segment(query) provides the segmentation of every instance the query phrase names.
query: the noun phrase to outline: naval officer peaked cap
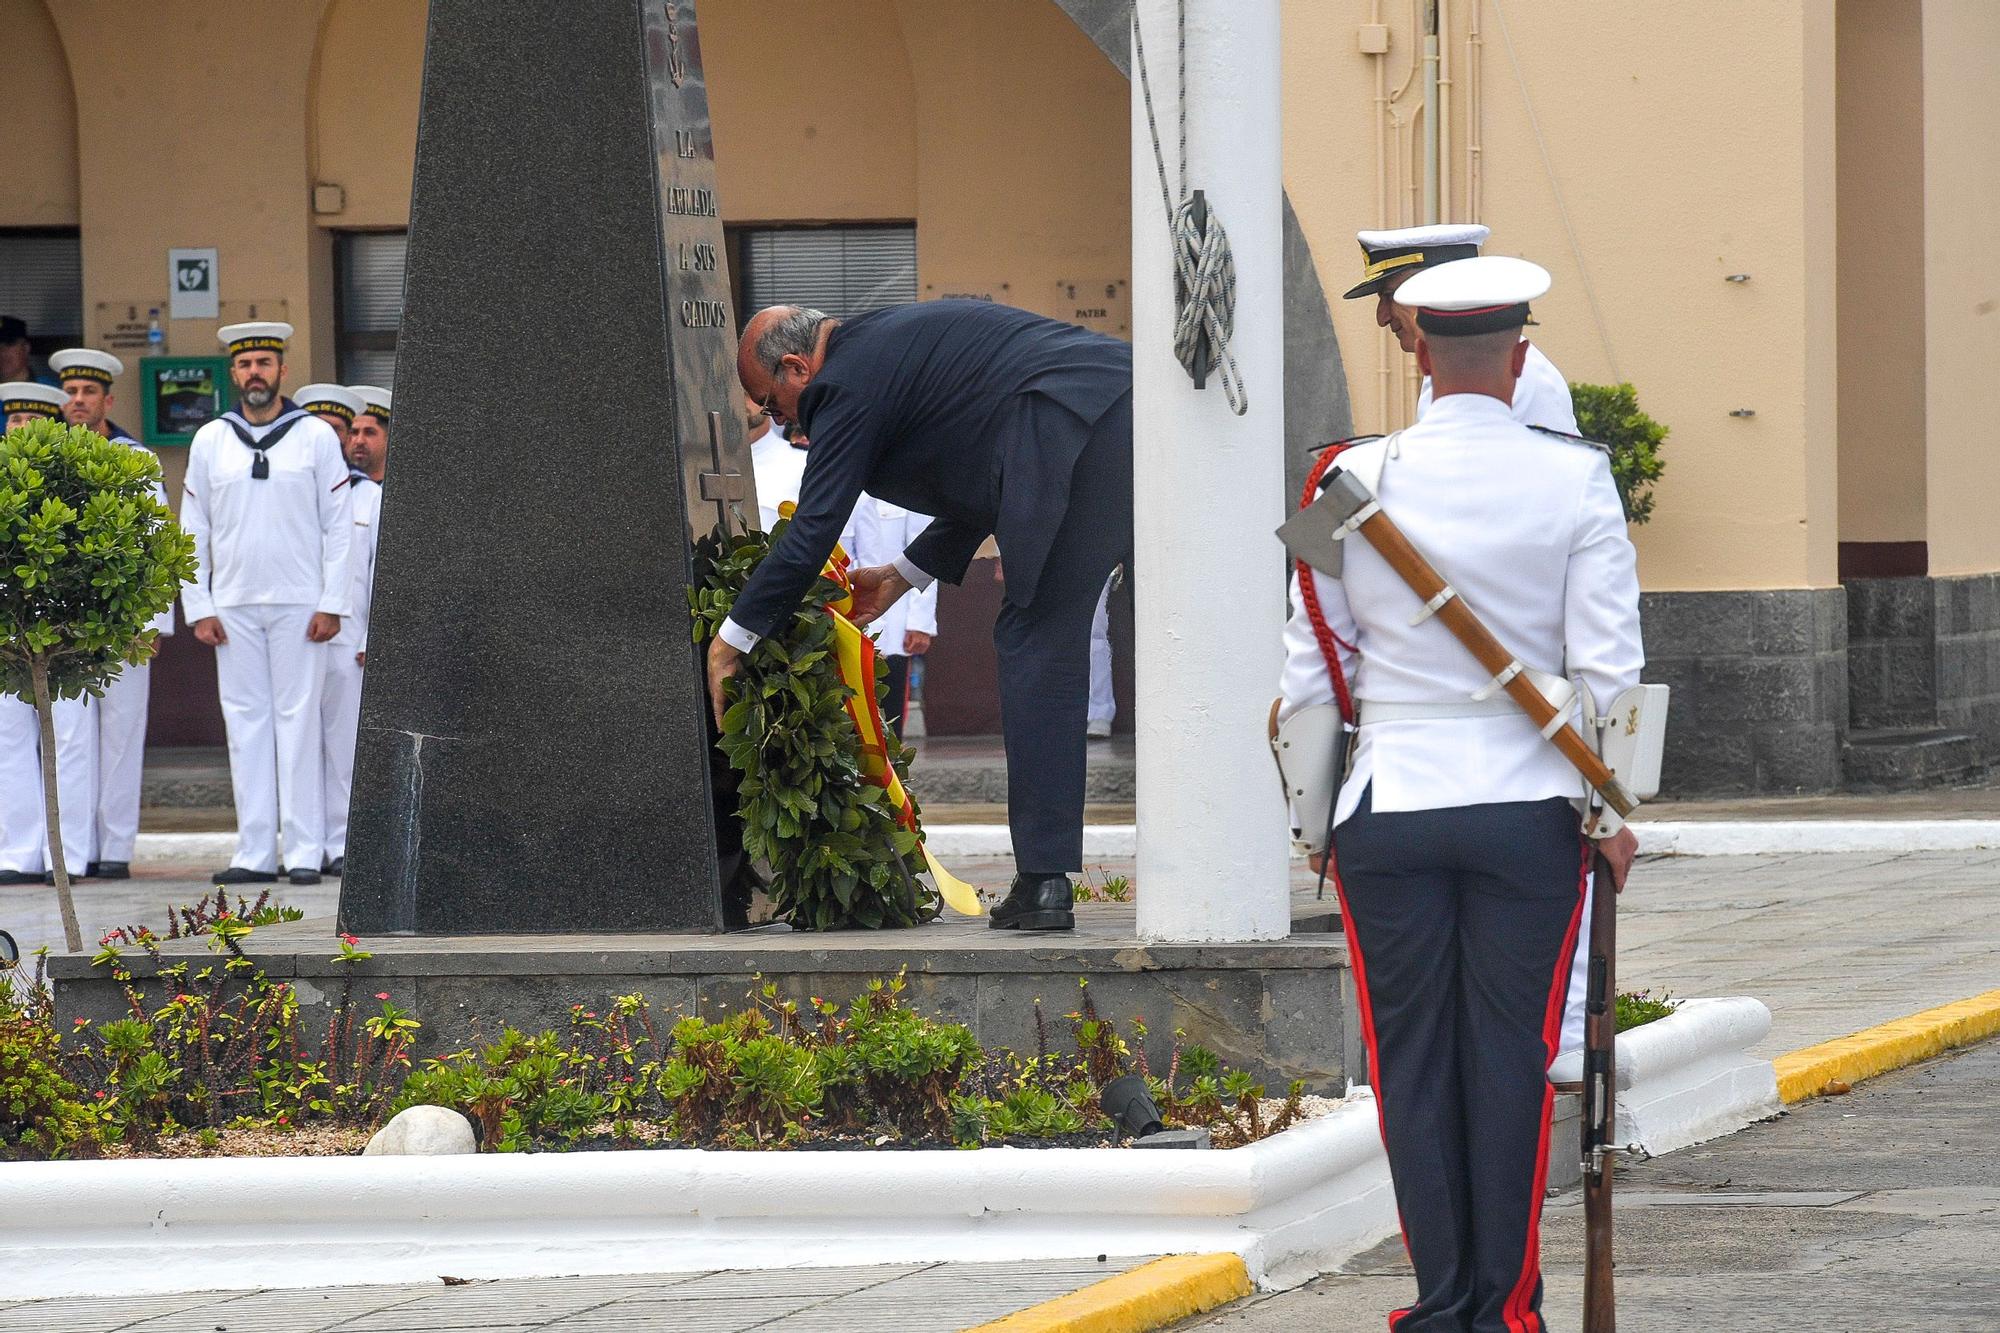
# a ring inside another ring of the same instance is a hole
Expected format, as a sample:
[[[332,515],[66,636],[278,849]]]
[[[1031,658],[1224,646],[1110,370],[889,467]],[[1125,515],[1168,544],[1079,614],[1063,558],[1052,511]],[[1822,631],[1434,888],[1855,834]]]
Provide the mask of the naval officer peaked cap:
[[[72,348],[58,351],[49,358],[50,369],[64,382],[79,379],[88,380],[110,387],[116,376],[123,373],[124,367],[120,359],[108,353],[89,348]]]
[[[1467,336],[1519,328],[1529,320],[1529,303],[1546,293],[1552,282],[1549,272],[1533,262],[1506,256],[1483,256],[1456,261],[1426,269],[1398,287],[1392,299],[1399,305],[1415,308],[1418,328],[1431,336]]]
[[[295,331],[293,325],[280,321],[254,321],[224,326],[217,331],[218,339],[231,357],[247,351],[260,350],[273,350],[283,354]]]
[[[359,398],[362,405],[359,410],[376,416],[384,422],[388,422],[391,415],[392,395],[389,389],[368,385],[349,386],[349,391]]]
[[[1356,233],[1365,261],[1363,280],[1344,294],[1346,300],[1377,294],[1388,279],[1402,273],[1477,256],[1491,229],[1481,224],[1444,224]]]
[[[293,400],[299,408],[311,413],[335,415],[350,424],[364,408],[360,396],[343,386],[329,383],[317,383],[304,386],[294,393]]]
[[[26,413],[52,420],[60,419],[67,397],[60,389],[39,383],[22,381],[0,384],[0,418]]]

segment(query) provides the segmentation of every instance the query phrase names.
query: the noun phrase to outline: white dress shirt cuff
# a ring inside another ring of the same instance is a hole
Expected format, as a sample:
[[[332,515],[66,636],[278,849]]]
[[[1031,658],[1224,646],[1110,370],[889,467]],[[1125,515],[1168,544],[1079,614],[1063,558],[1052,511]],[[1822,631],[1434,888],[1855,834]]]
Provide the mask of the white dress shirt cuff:
[[[897,555],[892,562],[893,567],[914,589],[921,591],[929,588],[935,581],[934,576],[917,567],[903,555]]]
[[[720,638],[746,655],[753,650],[762,637],[747,630],[732,619],[726,619],[717,631]]]

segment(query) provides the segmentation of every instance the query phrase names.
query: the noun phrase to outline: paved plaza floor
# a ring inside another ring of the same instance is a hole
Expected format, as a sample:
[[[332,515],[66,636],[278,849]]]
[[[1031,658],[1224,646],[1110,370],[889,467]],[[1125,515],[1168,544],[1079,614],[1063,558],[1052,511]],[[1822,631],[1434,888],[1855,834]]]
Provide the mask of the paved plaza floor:
[[[1846,1096],[1804,1103],[1780,1119],[1620,1171],[1614,1228],[1620,1333],[1673,1333],[1725,1329],[1735,1333],[1858,1333],[1862,1330],[1955,1330],[1986,1333],[2000,1327],[2000,1151],[1991,1132],[1994,1105],[2000,1098],[2000,1040],[1883,1077]],[[1293,1333],[1298,1330],[1374,1330],[1415,1292],[1399,1239],[1392,1239],[1333,1274],[1286,1293],[1257,1297],[1177,1327],[1204,1333]],[[1542,1233],[1548,1324],[1559,1331],[1581,1326],[1582,1210],[1573,1192],[1546,1208]]]

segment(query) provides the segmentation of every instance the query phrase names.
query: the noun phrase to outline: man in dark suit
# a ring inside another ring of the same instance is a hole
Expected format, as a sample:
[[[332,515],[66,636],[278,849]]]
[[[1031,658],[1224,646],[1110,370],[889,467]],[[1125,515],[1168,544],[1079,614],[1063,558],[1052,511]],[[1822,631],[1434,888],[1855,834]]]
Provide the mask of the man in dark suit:
[[[792,526],[748,583],[708,655],[709,687],[719,719],[725,680],[739,669],[741,656],[793,614],[826,560],[861,491],[937,518],[891,565],[854,570],[855,618],[865,625],[908,590],[941,579],[957,584],[985,538],[994,536],[1008,566],[1006,601],[994,627],[1009,777],[1009,817],[1018,875],[989,923],[996,929],[1073,929],[1073,897],[1067,874],[1081,869],[1090,628],[1098,595],[1113,568],[1128,557],[1132,540],[1131,349],[1121,341],[991,302],[945,300],[884,309],[845,321],[799,306],[766,308],[747,322],[739,351],[738,373],[746,392],[780,423],[792,423],[812,441]]]

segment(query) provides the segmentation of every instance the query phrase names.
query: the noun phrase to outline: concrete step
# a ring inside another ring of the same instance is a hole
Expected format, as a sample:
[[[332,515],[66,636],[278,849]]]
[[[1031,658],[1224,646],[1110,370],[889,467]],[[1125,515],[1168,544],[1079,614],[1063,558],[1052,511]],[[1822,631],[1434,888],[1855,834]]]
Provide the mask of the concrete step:
[[[1852,791],[1902,791],[1978,782],[1986,773],[1976,738],[1968,734],[1933,728],[1872,728],[1850,730],[1843,751],[1845,786]]]

